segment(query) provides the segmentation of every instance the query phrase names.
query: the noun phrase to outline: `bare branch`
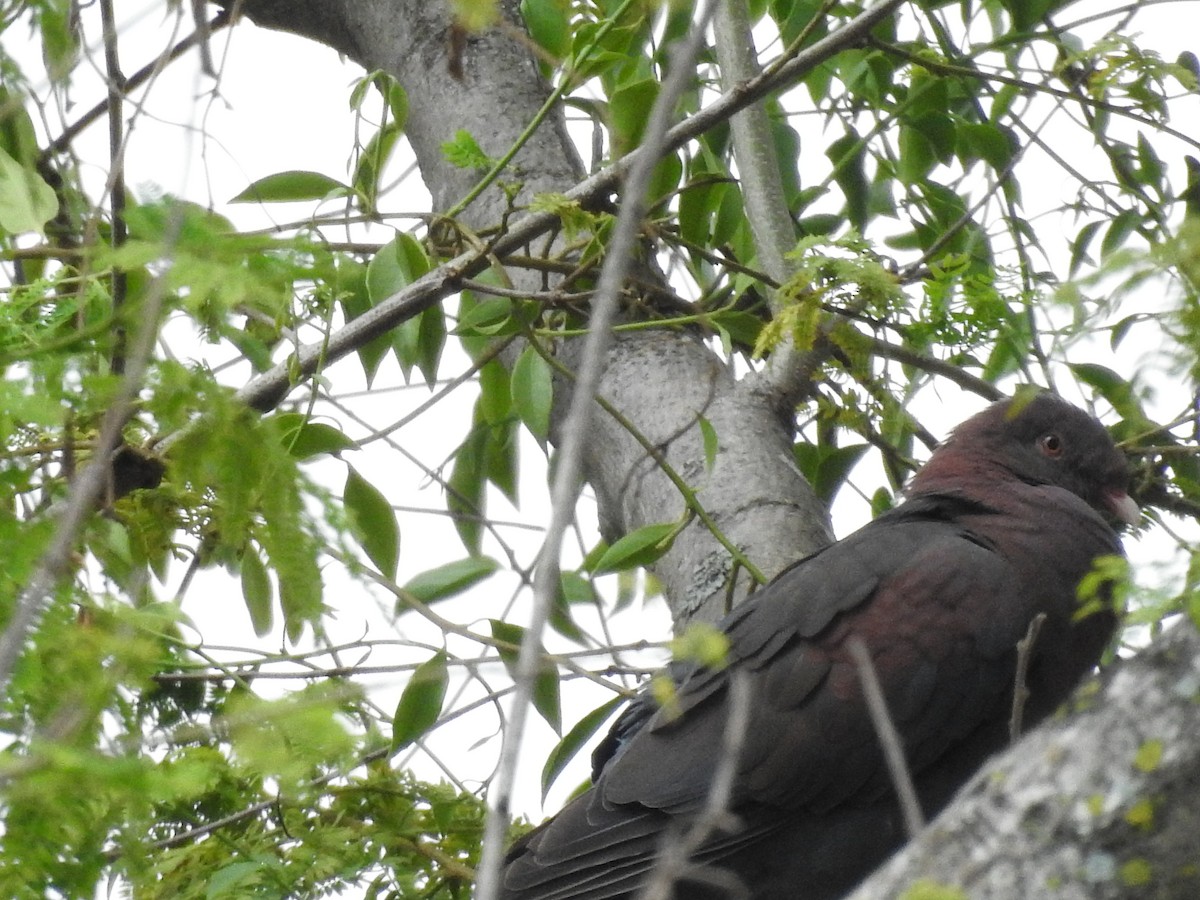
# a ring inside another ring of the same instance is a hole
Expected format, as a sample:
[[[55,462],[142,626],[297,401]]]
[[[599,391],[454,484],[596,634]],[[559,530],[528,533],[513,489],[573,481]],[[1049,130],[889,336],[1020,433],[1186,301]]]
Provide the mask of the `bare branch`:
[[[1038,613],[1031,622],[1026,634],[1017,644],[1017,658],[1013,697],[1009,731],[1011,741],[1015,742],[1022,734],[1024,709],[1029,697],[1027,682],[1028,669],[1033,650],[1042,627],[1047,617],[1045,613]]]
[[[888,711],[884,695],[868,650],[861,639],[852,636],[847,642],[847,647],[856,665],[872,722],[881,745],[891,778],[897,793],[907,833],[910,839],[916,836],[924,827],[924,818],[904,753],[902,742]]]
[[[718,763],[701,813],[684,832],[668,832],[664,837],[655,866],[647,883],[635,900],[670,900],[674,884],[689,872],[691,857],[714,832],[729,829],[734,822],[729,807],[737,765],[748,727],[751,700],[749,680],[743,672],[730,673],[729,688],[729,716],[722,735],[722,745]],[[724,885],[730,898],[748,897],[745,887],[737,882]],[[705,869],[701,872],[707,882],[719,876],[720,869]]]

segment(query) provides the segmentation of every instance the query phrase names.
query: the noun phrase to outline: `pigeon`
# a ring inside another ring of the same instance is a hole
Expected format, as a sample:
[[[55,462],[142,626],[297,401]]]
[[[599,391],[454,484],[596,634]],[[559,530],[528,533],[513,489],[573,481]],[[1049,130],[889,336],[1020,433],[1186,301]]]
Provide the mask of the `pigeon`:
[[[606,900],[636,897],[655,877],[665,841],[690,841],[686,864],[671,872],[667,896],[680,900],[824,900],[844,895],[904,843],[906,836],[902,811],[866,699],[853,645],[864,648],[878,680],[923,813],[933,817],[988,757],[1009,744],[1020,643],[1040,623],[1027,651],[1019,709],[1029,728],[1059,707],[1110,645],[1118,620],[1099,561],[1123,554],[1117,528],[1138,522],[1139,510],[1129,494],[1129,464],[1098,420],[1048,391],[997,402],[955,428],[908,484],[903,502],[854,533],[795,564],[727,616],[719,625],[729,645],[724,665],[672,664],[673,694],[661,707],[644,691],[627,708],[593,756],[593,784],[554,817],[517,841],[506,856],[500,885],[503,900]],[[725,757],[735,678],[746,686],[735,757]],[[704,811],[721,766],[732,776],[723,814],[714,824]]]

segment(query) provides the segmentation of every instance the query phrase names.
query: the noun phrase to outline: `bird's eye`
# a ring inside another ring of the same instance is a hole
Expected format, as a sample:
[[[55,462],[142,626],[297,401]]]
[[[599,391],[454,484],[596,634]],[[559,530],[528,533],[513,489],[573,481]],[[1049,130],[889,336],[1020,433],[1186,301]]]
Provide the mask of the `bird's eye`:
[[[1056,458],[1062,455],[1064,448],[1063,440],[1056,433],[1049,433],[1042,436],[1039,440],[1039,448],[1044,455],[1051,458]]]

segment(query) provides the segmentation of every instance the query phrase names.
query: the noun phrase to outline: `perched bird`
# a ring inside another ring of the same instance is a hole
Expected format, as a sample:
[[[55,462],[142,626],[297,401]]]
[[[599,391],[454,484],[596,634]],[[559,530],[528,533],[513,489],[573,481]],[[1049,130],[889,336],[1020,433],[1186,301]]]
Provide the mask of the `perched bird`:
[[[1114,524],[1136,522],[1139,510],[1128,494],[1128,464],[1098,421],[1054,395],[1044,393],[998,402],[957,427],[910,482],[905,501],[855,533],[794,565],[720,623],[730,645],[725,667],[676,666],[675,703],[660,708],[645,694],[631,704],[594,755],[594,785],[549,821],[515,843],[507,856],[502,880],[504,900],[596,900],[631,897],[651,879],[661,842],[684,833],[701,813],[720,765],[734,672],[749,685],[748,720],[733,766],[727,822],[706,835],[673,885],[676,900],[817,900],[842,896],[904,841],[903,821],[848,642],[855,638],[865,646],[878,676],[924,813],[933,816],[988,756],[1008,744],[1018,645],[1039,613],[1046,616],[1028,657],[1024,722],[1032,725],[1055,709],[1099,659],[1117,621],[1103,584],[1082,616],[1078,588],[1100,557],[1122,553]]]

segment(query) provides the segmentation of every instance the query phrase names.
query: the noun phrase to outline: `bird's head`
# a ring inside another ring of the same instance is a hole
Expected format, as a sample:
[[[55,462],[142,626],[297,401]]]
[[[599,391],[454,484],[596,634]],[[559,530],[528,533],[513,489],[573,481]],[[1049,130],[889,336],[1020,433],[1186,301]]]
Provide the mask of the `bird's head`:
[[[1089,414],[1047,391],[1000,401],[959,425],[914,477],[908,489],[910,497],[934,491],[954,490],[955,484],[988,472],[1001,477],[1010,477],[1029,484],[1058,486],[1077,495],[1111,521],[1135,525],[1141,513],[1129,494],[1130,472],[1128,462],[1102,425]]]

